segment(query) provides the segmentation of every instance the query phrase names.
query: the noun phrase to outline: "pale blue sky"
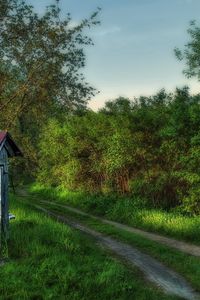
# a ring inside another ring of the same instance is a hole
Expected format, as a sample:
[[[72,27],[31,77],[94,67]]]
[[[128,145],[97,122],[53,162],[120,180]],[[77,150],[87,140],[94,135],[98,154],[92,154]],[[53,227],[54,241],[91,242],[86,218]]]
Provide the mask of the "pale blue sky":
[[[70,12],[74,21],[77,22],[81,19],[86,17],[98,7],[102,8],[100,15],[101,25],[96,27],[88,32],[95,42],[95,46],[91,47],[86,50],[87,58],[87,64],[85,70],[85,74],[88,81],[95,87],[100,90],[100,94],[95,97],[90,103],[90,107],[94,109],[101,107],[106,100],[112,99],[120,95],[131,97],[142,95],[149,95],[164,87],[170,92],[177,86],[189,85],[194,93],[200,91],[200,83],[194,80],[188,80],[182,75],[183,63],[178,62],[174,55],[173,49],[177,46],[182,48],[188,39],[186,31],[188,27],[189,21],[195,19],[200,22],[200,0],[60,0],[63,15]],[[42,13],[48,4],[52,4],[53,0],[28,0],[28,2],[34,5],[38,12]]]

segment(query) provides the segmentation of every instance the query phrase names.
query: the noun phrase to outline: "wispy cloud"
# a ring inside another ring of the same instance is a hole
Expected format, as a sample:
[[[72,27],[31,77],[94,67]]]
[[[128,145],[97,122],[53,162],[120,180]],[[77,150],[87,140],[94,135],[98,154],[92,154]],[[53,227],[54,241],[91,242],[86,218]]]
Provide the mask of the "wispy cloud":
[[[104,37],[102,36],[104,36],[116,33],[121,31],[121,28],[118,26],[113,26],[108,28],[102,29],[96,32],[96,35]]]

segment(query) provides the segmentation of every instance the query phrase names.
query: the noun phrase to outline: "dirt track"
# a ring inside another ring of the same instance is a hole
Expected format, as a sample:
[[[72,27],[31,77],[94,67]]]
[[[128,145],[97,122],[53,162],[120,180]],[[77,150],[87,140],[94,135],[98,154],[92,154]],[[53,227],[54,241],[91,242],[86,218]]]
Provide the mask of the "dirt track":
[[[163,289],[163,291],[169,294],[176,295],[182,298],[190,300],[200,299],[199,295],[197,295],[189,284],[178,274],[171,270],[155,259],[148,255],[141,252],[135,248],[125,243],[120,242],[114,239],[102,234],[83,225],[78,222],[72,221],[66,217],[60,215],[42,207],[38,205],[33,205],[34,207],[59,221],[83,232],[95,238],[101,246],[103,246],[111,251],[120,257],[126,260],[130,265],[134,265],[138,267],[144,274],[147,279],[156,285]]]
[[[140,229],[135,228],[116,222],[112,221],[89,214],[84,212],[80,210],[66,205],[62,205],[48,201],[40,201],[42,202],[61,207],[65,208],[80,215],[87,216],[91,217],[91,218],[99,220],[104,223],[107,224],[115,226],[117,228],[126,230],[126,231],[138,234],[146,238],[160,243],[179,250],[179,251],[195,256],[200,257],[200,246],[193,245],[188,243],[184,242],[171,238],[166,237],[161,235],[148,232],[145,231]]]

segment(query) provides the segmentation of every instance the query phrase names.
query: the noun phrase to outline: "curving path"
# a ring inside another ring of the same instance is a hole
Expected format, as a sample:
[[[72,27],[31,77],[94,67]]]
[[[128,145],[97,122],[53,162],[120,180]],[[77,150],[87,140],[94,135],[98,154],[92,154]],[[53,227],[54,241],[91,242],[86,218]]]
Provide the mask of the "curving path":
[[[160,243],[179,250],[179,251],[198,257],[200,257],[200,246],[193,245],[188,243],[184,242],[171,238],[166,237],[158,234],[147,232],[143,230],[132,227],[113,221],[109,220],[89,214],[77,209],[70,206],[58,204],[53,202],[42,200],[44,201],[39,201],[41,202],[57,206],[68,209],[69,211],[74,212],[78,214],[83,216],[87,216],[94,219],[99,220],[104,223],[107,224],[115,226],[117,228],[125,230],[129,232],[135,233],[140,235],[146,238]]]
[[[158,286],[163,289],[164,292],[181,297],[181,298],[191,300],[200,299],[199,296],[186,281],[183,277],[178,274],[165,266],[150,256],[141,252],[135,248],[125,243],[116,240],[100,233],[83,225],[78,222],[72,221],[65,217],[51,211],[39,205],[33,204],[30,205],[41,211],[61,222],[81,231],[95,238],[98,242],[100,244],[127,261],[131,265],[136,265],[144,274],[147,279]]]

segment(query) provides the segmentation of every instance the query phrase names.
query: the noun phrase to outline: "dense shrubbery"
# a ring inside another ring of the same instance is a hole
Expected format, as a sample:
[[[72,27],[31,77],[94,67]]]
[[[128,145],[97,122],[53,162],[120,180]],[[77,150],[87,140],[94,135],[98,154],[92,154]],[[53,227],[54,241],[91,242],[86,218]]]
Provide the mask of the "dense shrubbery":
[[[199,162],[200,146],[200,137],[199,133],[200,123],[199,115],[200,111],[200,96],[191,96],[187,88],[179,89],[173,94],[168,94],[163,90],[154,96],[150,97],[141,97],[132,101],[122,98],[117,99],[112,102],[107,102],[104,108],[97,113],[89,111],[79,115],[67,116],[62,122],[54,119],[50,120],[43,130],[40,139],[40,155],[38,180],[43,183],[55,186],[62,186],[66,189],[105,193],[114,192],[120,194],[126,194],[146,200],[147,205],[168,209],[176,207],[185,212],[195,214],[200,214],[199,190],[200,172]]]

